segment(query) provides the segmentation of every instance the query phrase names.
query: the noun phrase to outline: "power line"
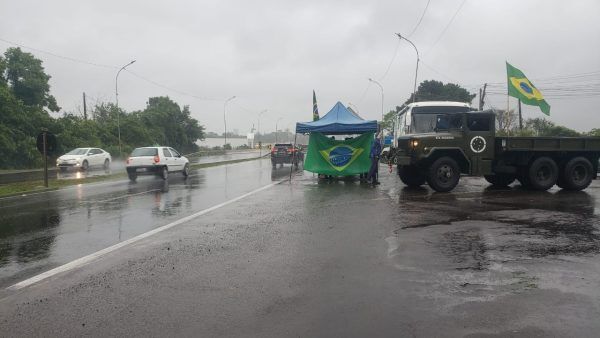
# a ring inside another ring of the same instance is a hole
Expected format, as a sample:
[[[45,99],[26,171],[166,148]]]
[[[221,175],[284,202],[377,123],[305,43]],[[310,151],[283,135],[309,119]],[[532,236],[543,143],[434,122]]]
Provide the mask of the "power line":
[[[413,29],[413,30],[406,36],[410,38],[420,25],[422,21],[429,6],[430,2],[430,0],[428,0],[428,1],[424,10],[419,20],[416,25]]]
[[[128,69],[124,70],[137,78],[147,82],[164,89],[169,90],[178,94],[194,98],[199,100],[210,101],[221,101],[223,100],[213,98],[205,97],[200,96],[189,93],[164,85],[140,75]]]
[[[402,41],[398,40],[392,58],[389,63],[386,70],[383,75],[379,78],[379,81],[382,81],[387,75],[398,53],[400,42]]]
[[[424,53],[424,56],[428,54],[436,45],[441,39],[453,22],[462,8],[466,1],[467,0],[463,0],[458,8],[444,29],[433,44],[428,50],[428,51]]]
[[[378,80],[381,81],[386,77],[389,72],[394,61],[397,56],[401,40],[398,40],[396,46],[395,50],[392,57],[384,73]],[[413,35],[413,34],[417,29],[420,25],[424,17],[429,6],[431,0],[428,0],[428,1],[424,10],[419,20],[413,29],[408,36],[409,37]]]
[[[55,53],[44,50],[23,45],[6,39],[0,38],[0,41],[4,42],[11,45],[45,54],[52,56],[70,61],[77,63],[89,65],[104,68],[114,69],[118,69],[118,67],[114,66],[97,63],[87,61],[75,58],[57,54]]]

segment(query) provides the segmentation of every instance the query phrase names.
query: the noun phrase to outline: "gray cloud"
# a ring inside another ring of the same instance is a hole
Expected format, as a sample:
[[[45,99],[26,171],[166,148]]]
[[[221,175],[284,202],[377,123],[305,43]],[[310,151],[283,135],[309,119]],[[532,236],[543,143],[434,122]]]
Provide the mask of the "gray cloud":
[[[165,86],[209,100],[203,100],[164,89],[125,72],[119,78],[120,104],[128,110],[142,109],[149,96],[168,95],[181,104],[189,104],[195,117],[210,130],[222,132],[223,100],[233,95],[239,96],[228,107],[228,123],[233,130],[248,131],[262,109],[269,109],[261,122],[263,131],[274,130],[274,120],[282,116],[281,125],[293,128],[293,122],[311,119],[312,89],[316,89],[320,110],[324,113],[338,100],[355,104],[365,118],[380,118],[380,93],[377,87],[368,85],[367,77],[381,79],[397,48],[397,55],[383,83],[386,110],[404,102],[412,90],[415,61],[414,51],[406,42],[399,42],[394,32],[409,33],[415,26],[427,1],[245,1],[174,1],[168,2],[124,1],[43,1],[22,0],[0,2],[0,37],[29,46],[78,59],[106,65],[121,66],[136,58],[131,71]],[[506,108],[504,65],[505,59],[523,70],[544,93],[544,87],[567,89],[577,84],[591,90],[592,96],[584,97],[563,91],[545,93],[552,108],[552,121],[580,130],[587,130],[600,125],[596,107],[600,104],[600,74],[558,81],[535,81],[561,75],[600,71],[600,24],[597,20],[600,4],[596,1],[466,1],[450,27],[440,35],[463,0],[432,0],[423,21],[412,37],[423,57],[418,78],[456,82],[475,92],[483,82],[498,83],[489,98],[489,105]],[[65,111],[78,111],[83,90],[94,100],[113,101],[115,70],[78,63],[33,51],[42,61],[51,78],[52,91]],[[544,116],[534,107],[525,107],[525,117]],[[11,46],[0,41],[1,50]]]

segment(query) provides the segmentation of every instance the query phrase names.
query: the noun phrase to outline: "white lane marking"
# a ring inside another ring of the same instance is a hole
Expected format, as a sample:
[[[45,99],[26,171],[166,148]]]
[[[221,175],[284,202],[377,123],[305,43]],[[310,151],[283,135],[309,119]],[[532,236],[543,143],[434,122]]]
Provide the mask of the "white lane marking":
[[[173,222],[134,237],[101,250],[70,262],[40,274],[15,284],[7,288],[7,290],[18,290],[31,285],[58,274],[75,269],[91,262],[107,254],[126,246],[161,232],[169,229],[220,208],[236,202],[247,197],[272,187],[286,180],[282,180],[267,185],[227,201],[185,217]]]

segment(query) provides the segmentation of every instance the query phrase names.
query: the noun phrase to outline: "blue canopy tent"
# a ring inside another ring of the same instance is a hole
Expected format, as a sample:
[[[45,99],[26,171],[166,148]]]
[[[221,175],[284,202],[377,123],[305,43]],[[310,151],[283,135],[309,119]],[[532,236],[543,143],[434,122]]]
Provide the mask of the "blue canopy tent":
[[[341,102],[337,102],[333,108],[319,120],[310,122],[298,122],[296,125],[296,133],[306,134],[312,132],[318,132],[329,135],[352,134],[360,134],[368,132],[377,132],[377,120],[365,120],[348,110]]]
[[[304,165],[304,169],[319,174],[334,176],[349,176],[358,174],[362,175],[367,172],[370,164],[369,153],[373,139],[373,133],[377,132],[378,126],[376,120],[365,120],[345,107],[341,102],[337,102],[330,111],[317,121],[307,122],[300,122],[296,124],[296,134],[310,134],[307,156]],[[355,135],[362,134],[358,137],[347,138],[343,140],[333,140],[323,135]]]

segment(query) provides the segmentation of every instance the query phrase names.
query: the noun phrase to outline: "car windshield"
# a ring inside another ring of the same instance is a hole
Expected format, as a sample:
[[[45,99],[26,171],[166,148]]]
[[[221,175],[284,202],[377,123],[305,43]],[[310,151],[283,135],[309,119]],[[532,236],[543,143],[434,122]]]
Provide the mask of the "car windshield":
[[[149,156],[154,156],[158,155],[158,153],[157,148],[135,148],[131,154],[132,157]]]
[[[468,107],[453,107],[433,106],[431,107],[415,107],[412,111],[413,120],[412,133],[427,133],[451,129],[457,129],[461,127],[460,123],[460,119],[456,119],[452,118],[452,115],[459,113],[470,111],[472,109]]]
[[[85,155],[87,152],[89,148],[77,148],[75,149],[74,149],[65,154],[66,155]]]

